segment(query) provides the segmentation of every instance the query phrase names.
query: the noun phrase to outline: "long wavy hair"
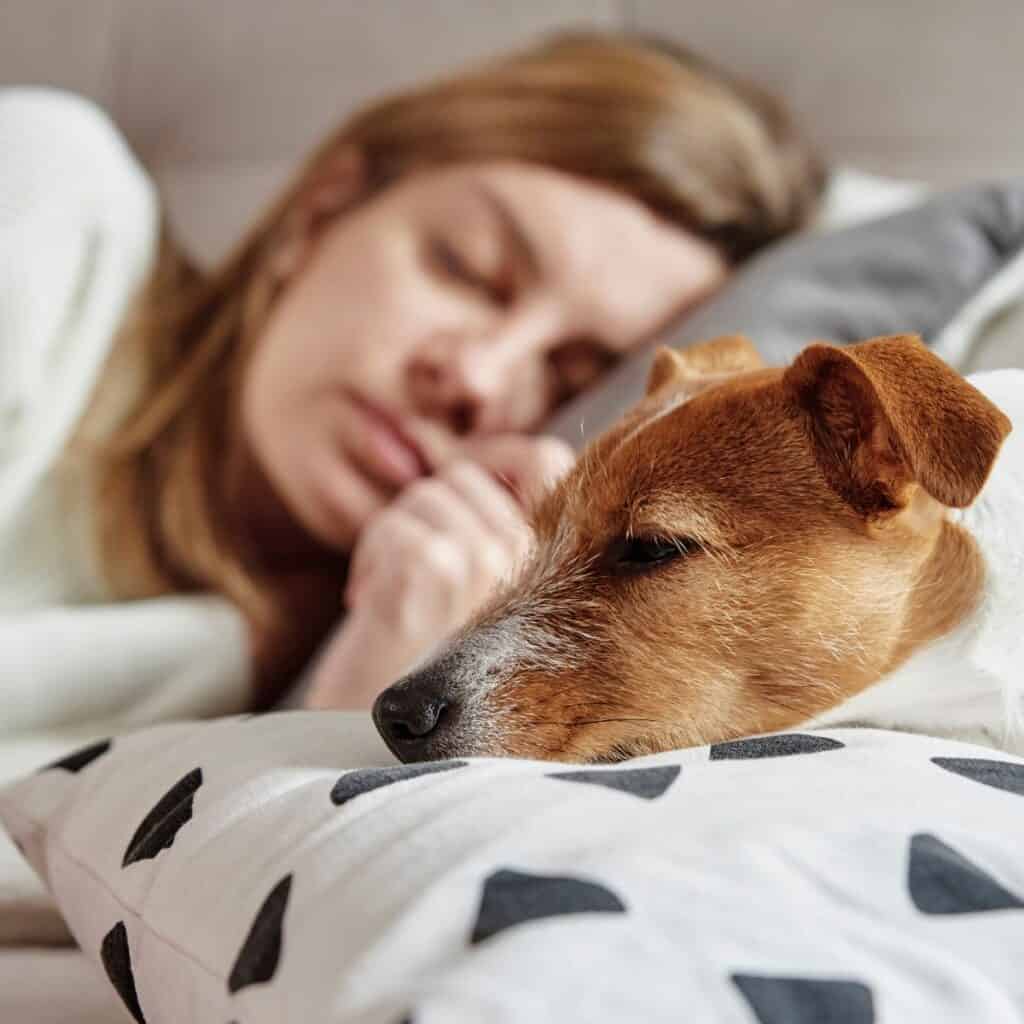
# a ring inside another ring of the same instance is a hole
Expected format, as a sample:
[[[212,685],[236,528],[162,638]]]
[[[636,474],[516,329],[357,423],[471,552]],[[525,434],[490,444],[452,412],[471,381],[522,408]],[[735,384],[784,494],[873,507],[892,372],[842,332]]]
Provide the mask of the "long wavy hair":
[[[95,492],[95,532],[101,568],[114,597],[131,598],[198,590],[221,592],[253,621],[280,627],[283,614],[274,575],[228,514],[223,461],[236,429],[241,375],[281,285],[268,269],[293,210],[340,152],[358,152],[365,179],[364,199],[417,170],[466,161],[506,159],[536,163],[614,188],[635,198],[666,219],[710,241],[734,264],[804,224],[814,209],[824,182],[823,166],[777,99],[681,48],[648,37],[579,33],[559,37],[374,102],[344,121],[314,152],[219,267],[203,273],[190,264],[164,226],[156,264],[126,318],[72,449],[84,457]]]

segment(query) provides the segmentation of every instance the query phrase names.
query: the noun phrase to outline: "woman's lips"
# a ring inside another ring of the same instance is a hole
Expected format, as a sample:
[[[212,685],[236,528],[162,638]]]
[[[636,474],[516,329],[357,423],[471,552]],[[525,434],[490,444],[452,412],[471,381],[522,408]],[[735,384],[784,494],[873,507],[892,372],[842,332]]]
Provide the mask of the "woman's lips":
[[[406,433],[400,424],[382,408],[350,391],[349,398],[361,421],[360,436],[356,437],[351,455],[381,482],[401,487],[429,473],[430,468],[419,447]]]

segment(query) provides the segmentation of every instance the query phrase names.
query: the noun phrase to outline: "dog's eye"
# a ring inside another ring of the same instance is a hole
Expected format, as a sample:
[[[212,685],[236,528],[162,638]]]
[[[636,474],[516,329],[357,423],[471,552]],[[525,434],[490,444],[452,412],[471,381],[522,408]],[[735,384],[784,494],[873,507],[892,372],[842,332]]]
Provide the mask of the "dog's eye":
[[[698,549],[697,543],[689,538],[641,537],[622,538],[613,545],[610,554],[610,566],[619,572],[640,571],[658,566],[683,557]]]

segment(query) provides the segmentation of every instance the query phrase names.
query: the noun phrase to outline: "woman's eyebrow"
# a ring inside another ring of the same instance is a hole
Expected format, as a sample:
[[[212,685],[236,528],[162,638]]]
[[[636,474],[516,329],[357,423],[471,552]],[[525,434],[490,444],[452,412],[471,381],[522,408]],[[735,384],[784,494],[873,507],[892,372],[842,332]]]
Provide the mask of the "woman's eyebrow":
[[[536,249],[506,200],[495,190],[486,184],[477,183],[475,190],[499,222],[504,233],[516,251],[517,257],[529,275],[534,278],[541,277],[540,261]]]

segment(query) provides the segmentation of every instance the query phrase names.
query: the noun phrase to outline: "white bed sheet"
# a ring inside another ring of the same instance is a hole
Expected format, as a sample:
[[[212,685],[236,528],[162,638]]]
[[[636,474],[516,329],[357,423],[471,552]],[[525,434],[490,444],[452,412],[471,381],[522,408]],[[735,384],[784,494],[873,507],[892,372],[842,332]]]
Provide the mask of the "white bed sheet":
[[[93,964],[78,949],[9,948],[0,950],[0,1020],[5,1024],[134,1024],[107,981],[100,976]]]

